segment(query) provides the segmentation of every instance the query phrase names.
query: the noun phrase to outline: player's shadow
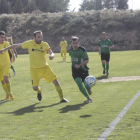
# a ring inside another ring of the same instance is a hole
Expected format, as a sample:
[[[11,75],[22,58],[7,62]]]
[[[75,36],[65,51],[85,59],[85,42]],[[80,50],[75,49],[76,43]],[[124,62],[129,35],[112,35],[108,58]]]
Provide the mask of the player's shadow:
[[[79,117],[84,118],[92,117],[92,115],[82,115]]]
[[[29,106],[16,110],[12,112],[2,113],[5,114],[9,114],[20,115],[24,115],[26,113],[41,112],[45,111],[41,109],[45,108],[50,107],[60,104],[61,103],[57,103],[50,105],[46,106],[34,107],[40,103],[36,103],[34,104]],[[39,109],[41,110],[38,110]]]
[[[4,104],[5,103],[11,101],[9,100],[3,99],[5,100],[0,100],[0,105]]]
[[[95,77],[97,80],[106,79],[109,77],[106,75],[103,76]]]
[[[86,105],[86,103],[82,103],[80,104],[72,105],[68,105],[64,107],[61,109],[58,110],[62,110],[58,113],[66,113],[70,111],[73,111],[83,109],[81,107],[85,105]]]

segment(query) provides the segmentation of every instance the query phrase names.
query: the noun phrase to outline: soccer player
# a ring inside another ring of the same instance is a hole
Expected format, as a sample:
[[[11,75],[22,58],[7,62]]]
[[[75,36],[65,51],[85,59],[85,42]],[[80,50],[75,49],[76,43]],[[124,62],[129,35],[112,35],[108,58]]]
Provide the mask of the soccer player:
[[[80,46],[79,38],[75,36],[73,36],[72,39],[72,44],[73,48],[71,48],[68,52],[71,58],[72,64],[72,75],[74,80],[78,86],[80,91],[81,91],[81,93],[88,99],[84,102],[87,103],[93,102],[92,101],[92,99],[88,96],[92,94],[91,89],[90,87],[86,87],[86,86],[84,87],[82,82],[84,82],[84,79],[88,76],[89,76],[88,72],[89,68],[87,66],[88,61],[89,63],[89,58],[87,54],[87,52],[84,47]]]
[[[0,80],[2,84],[2,86],[4,90],[6,93],[6,99],[10,99],[9,98],[12,100],[14,100],[14,97],[11,91],[10,81],[9,80],[10,64],[10,60],[8,52],[9,51],[4,51],[2,55],[0,55]],[[6,50],[7,47],[11,45],[9,43],[5,41],[5,33],[4,31],[0,31],[0,49],[4,49]]]
[[[30,66],[31,78],[33,90],[35,90],[37,93],[37,97],[40,102],[42,98],[41,89],[39,86],[40,79],[43,77],[48,83],[53,82],[58,93],[60,98],[60,102],[69,102],[69,101],[63,98],[63,93],[60,85],[55,74],[53,73],[52,69],[51,69],[46,61],[46,53],[48,52],[50,54],[49,58],[51,61],[54,57],[54,54],[50,48],[48,44],[48,43],[42,41],[43,39],[43,35],[41,31],[35,31],[34,34],[34,39],[32,40],[27,41],[22,43],[23,44],[14,44],[7,48],[0,50],[0,53],[8,49],[19,48],[28,49],[29,53],[30,62]]]
[[[68,46],[67,42],[63,36],[62,38],[62,42],[61,40],[59,45],[61,50],[60,49],[61,55],[61,57],[64,59],[61,61],[65,62],[66,60],[67,46]]]
[[[98,50],[100,55],[101,53],[101,58],[103,69],[103,74],[105,74],[106,73],[108,77],[109,73],[108,70],[109,72],[109,67],[110,53],[110,49],[113,48],[114,48],[114,46],[112,42],[108,39],[107,38],[107,34],[108,33],[104,32],[102,34],[102,40],[99,40],[98,45]]]
[[[13,49],[10,51],[9,49],[8,51],[11,62],[12,61],[12,57],[15,55],[17,58],[17,53],[15,49]],[[16,74],[16,70],[15,70],[13,65],[11,63],[11,67],[10,67],[13,71],[14,77]],[[5,36],[5,41],[8,41],[6,37]],[[12,45],[11,42],[10,45]],[[12,51],[12,53],[10,52]]]

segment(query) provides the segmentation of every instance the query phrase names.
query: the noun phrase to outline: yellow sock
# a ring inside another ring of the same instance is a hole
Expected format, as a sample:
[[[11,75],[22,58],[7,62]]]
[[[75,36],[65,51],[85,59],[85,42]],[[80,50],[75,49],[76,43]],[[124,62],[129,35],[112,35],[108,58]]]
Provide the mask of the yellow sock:
[[[7,93],[11,93],[11,89],[10,82],[8,83],[6,83]]]
[[[66,54],[64,54],[64,60],[66,60]]]
[[[63,98],[63,94],[62,90],[60,86],[55,86],[56,89],[59,95],[61,101]]]
[[[6,84],[2,84],[2,86],[5,92],[7,93],[8,92],[7,89]]]
[[[38,85],[38,87],[37,91],[36,89],[37,93],[41,93],[41,89]]]

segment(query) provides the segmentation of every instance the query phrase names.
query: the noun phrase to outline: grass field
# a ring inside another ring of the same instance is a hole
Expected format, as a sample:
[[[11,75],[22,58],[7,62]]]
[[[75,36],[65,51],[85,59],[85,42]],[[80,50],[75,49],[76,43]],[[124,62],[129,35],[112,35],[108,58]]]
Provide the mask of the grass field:
[[[79,91],[78,88],[72,78],[71,73],[71,65],[70,58],[67,54],[67,62],[61,62],[60,54],[56,54],[55,59],[51,61],[47,60],[50,66],[56,74],[61,85],[64,93],[64,97],[71,102],[67,103],[59,104],[59,97],[52,83],[48,84],[44,79],[41,80],[40,85],[42,92],[43,98],[41,102],[37,101],[36,92],[33,91],[31,85],[29,65],[29,55],[19,55],[15,63],[13,64],[17,72],[16,76],[10,78],[11,83],[12,87],[12,91],[15,97],[15,101],[5,100],[5,93],[0,85],[0,129],[0,140],[27,140],[25,139],[34,140],[97,140],[110,124],[114,120],[127,104],[140,89],[140,81],[129,81],[115,82],[103,83],[97,82],[96,86],[92,88],[93,93],[91,96],[93,102],[89,104],[83,104],[86,99]],[[108,136],[107,140],[140,140],[140,98],[138,98],[131,107],[123,118],[118,124],[115,128],[113,132]],[[139,76],[140,76],[140,51],[123,51],[121,52],[111,52],[110,73],[109,77]],[[102,72],[102,68],[100,58],[97,52],[87,54],[89,54],[90,61],[88,65],[90,69],[89,74],[95,76],[98,80],[103,76]]]

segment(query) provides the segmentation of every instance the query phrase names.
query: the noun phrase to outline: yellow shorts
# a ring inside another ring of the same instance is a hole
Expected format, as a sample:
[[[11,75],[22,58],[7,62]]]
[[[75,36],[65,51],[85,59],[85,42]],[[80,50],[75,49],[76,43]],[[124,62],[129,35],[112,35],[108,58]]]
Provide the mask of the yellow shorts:
[[[49,83],[55,80],[56,79],[57,79],[56,75],[54,73],[51,68],[47,65],[48,66],[46,66],[42,68],[30,68],[31,75],[32,85],[32,86],[36,86],[40,85],[40,80],[42,77]]]
[[[4,80],[4,76],[9,76],[10,71],[10,67],[3,67],[5,68],[0,68],[0,81],[3,81]]]
[[[67,50],[61,50],[61,54],[66,54],[67,52]]]

